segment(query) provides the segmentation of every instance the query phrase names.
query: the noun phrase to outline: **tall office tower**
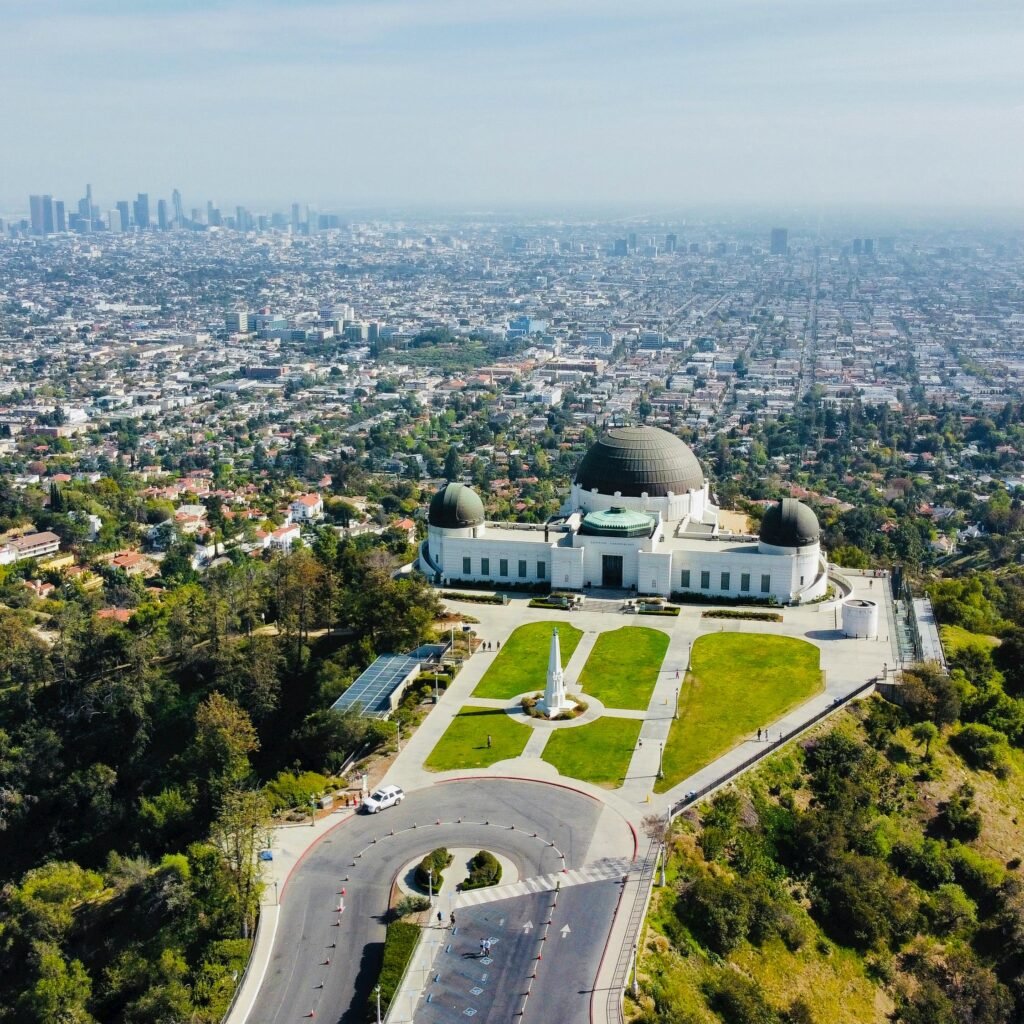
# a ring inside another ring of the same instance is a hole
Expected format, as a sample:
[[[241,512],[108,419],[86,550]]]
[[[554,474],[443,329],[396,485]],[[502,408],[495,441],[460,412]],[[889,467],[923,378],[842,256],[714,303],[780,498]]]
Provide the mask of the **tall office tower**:
[[[164,231],[168,230],[169,226],[168,211],[168,205],[166,199],[159,199],[157,205],[157,225],[159,230]]]
[[[861,238],[853,238],[852,249],[854,255],[861,255],[863,251],[863,242]]]
[[[212,201],[208,201],[207,206],[207,222],[208,226],[221,226],[222,222],[221,211],[213,205]]]
[[[84,230],[88,231],[92,229],[95,218],[92,195],[92,185],[87,183],[86,188],[85,195],[78,203],[78,211],[79,215],[82,219]]]
[[[293,232],[297,233],[299,231],[300,223],[300,205],[297,203],[293,203],[291,207],[291,225]]]
[[[116,207],[120,215],[120,231],[129,231],[131,223],[130,205],[128,201],[117,201]]]
[[[675,253],[677,250],[677,236],[674,232],[666,235],[665,244],[665,251],[668,253]]]
[[[144,230],[150,228],[150,216],[149,199],[148,194],[142,193],[138,193],[137,198],[133,205],[135,223],[138,228]]]
[[[613,247],[613,256],[626,256],[628,251],[628,243],[627,239],[615,239]]]
[[[184,227],[185,220],[183,210],[183,206],[180,192],[176,187],[172,193],[172,200],[174,208],[174,219],[175,227],[180,228]]]
[[[192,208],[191,214],[191,221],[196,225],[200,225],[202,221],[201,216],[201,210],[198,208]]]
[[[230,333],[238,333],[243,334],[249,332],[249,314],[245,311],[228,311],[225,315],[225,328]]]
[[[31,232],[35,235],[42,235],[44,231],[44,222],[43,205],[44,197],[41,195],[30,195],[30,214]]]
[[[874,238],[865,238],[863,241],[863,251],[865,255],[873,255],[874,247]]]
[[[30,195],[30,216],[31,234],[36,235],[45,235],[54,233],[54,203],[51,195]]]
[[[62,201],[54,201],[54,225],[56,231],[62,233],[66,232],[67,228],[65,209],[65,203]]]
[[[788,230],[785,228],[772,228],[770,235],[770,253],[773,255],[784,255],[788,254]]]
[[[236,208],[236,227],[239,232],[247,232],[250,228],[250,217],[248,212],[244,206],[238,205]]]
[[[123,232],[125,228],[121,206],[127,207],[127,203],[122,204],[118,204],[118,207],[110,210],[108,214],[108,226],[110,231],[116,233]]]
[[[628,246],[631,252],[637,250],[637,235],[634,231],[628,234]]]

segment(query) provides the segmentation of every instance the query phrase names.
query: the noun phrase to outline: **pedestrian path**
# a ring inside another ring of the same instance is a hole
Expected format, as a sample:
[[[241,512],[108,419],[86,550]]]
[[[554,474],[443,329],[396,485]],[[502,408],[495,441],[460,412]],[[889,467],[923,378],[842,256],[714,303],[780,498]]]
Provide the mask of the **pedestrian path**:
[[[503,885],[492,886],[460,893],[455,898],[455,908],[474,906],[526,895],[601,881],[624,878],[637,868],[628,858],[605,858],[585,864],[579,868],[534,877]]]

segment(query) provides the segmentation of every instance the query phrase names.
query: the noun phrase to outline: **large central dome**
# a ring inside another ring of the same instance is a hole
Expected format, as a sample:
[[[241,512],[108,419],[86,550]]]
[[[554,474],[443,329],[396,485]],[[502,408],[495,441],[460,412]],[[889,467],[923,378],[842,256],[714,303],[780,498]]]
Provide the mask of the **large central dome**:
[[[671,493],[679,495],[703,488],[705,481],[701,466],[691,449],[675,435],[656,427],[643,426],[613,428],[603,435],[587,452],[577,468],[574,483],[586,491],[595,489],[601,494],[610,495],[662,497]]]

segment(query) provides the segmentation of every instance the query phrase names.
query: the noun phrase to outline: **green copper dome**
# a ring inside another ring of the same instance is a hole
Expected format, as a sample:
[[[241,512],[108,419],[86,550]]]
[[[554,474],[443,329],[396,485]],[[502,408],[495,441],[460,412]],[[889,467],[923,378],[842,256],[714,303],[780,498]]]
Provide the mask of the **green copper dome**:
[[[579,534],[584,535],[634,538],[649,536],[655,524],[654,518],[644,513],[621,508],[614,508],[588,513],[583,519]]]
[[[704,488],[704,474],[694,453],[682,440],[669,432],[656,427],[642,426],[614,428],[605,433],[587,452],[577,468],[574,483],[585,490],[597,490],[599,494],[639,497],[646,493],[649,497],[665,497],[668,493],[681,494]]]
[[[481,499],[470,487],[458,482],[450,482],[434,495],[429,505],[428,522],[430,526],[448,529],[460,529],[479,525],[483,523],[485,518],[484,508]]]

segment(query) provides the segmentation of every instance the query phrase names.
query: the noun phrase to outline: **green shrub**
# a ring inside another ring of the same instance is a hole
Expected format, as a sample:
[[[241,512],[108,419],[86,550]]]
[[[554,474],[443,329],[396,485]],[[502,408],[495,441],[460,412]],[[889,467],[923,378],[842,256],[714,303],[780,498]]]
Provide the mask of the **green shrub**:
[[[703,612],[701,617],[715,619],[741,619],[761,621],[782,622],[784,617],[778,612],[760,612],[725,608],[727,609],[714,609]]]
[[[329,780],[323,775],[313,772],[294,773],[285,771],[278,774],[276,778],[266,784],[264,791],[273,812],[291,808],[308,807],[311,801],[322,795],[329,785]]]
[[[444,599],[475,603],[490,604],[504,604],[502,595],[482,593],[476,594],[444,591],[441,595]]]
[[[659,607],[657,608],[641,608],[638,613],[641,615],[650,615],[674,617],[680,615],[680,608],[676,607]]]
[[[416,894],[410,894],[402,897],[395,906],[391,909],[391,919],[395,921],[411,914],[421,912],[430,908],[431,904],[429,897]]]
[[[472,859],[469,864],[469,874],[466,880],[462,882],[461,888],[465,890],[497,885],[500,881],[502,872],[500,864],[496,857],[488,851],[480,850]]]
[[[436,895],[443,884],[443,870],[451,864],[453,857],[446,848],[437,848],[423,858],[415,871],[415,882],[422,888]]]
[[[769,1004],[760,986],[754,981],[729,968],[724,968],[708,987],[708,1000],[713,1010],[718,1013],[726,1024],[782,1024],[782,1018]]]
[[[384,946],[382,967],[378,982],[380,989],[380,999],[382,1012],[386,1012],[400,984],[420,938],[420,929],[417,925],[403,921],[396,921],[388,924]]]
[[[1010,763],[1008,746],[1005,736],[991,727],[976,723],[972,723],[964,726],[951,736],[950,743],[965,761],[972,767],[993,771],[996,775],[1003,777],[1008,773]]]

